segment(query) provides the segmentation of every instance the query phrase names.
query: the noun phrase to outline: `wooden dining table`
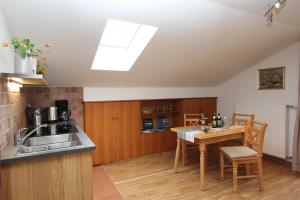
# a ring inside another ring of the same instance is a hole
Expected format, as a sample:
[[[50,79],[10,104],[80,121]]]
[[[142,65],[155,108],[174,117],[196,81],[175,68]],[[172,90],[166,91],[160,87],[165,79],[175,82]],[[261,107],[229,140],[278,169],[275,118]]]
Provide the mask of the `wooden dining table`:
[[[210,131],[204,133],[200,131],[200,126],[198,127],[196,126],[192,128],[199,128],[199,134],[194,135],[194,143],[198,144],[199,145],[200,157],[200,186],[202,191],[205,190],[205,156],[206,146],[209,144],[217,143],[226,141],[231,140],[243,138],[243,135],[245,131],[245,127],[238,126],[234,126],[217,130],[208,130]],[[180,152],[181,144],[182,138],[177,136],[177,143],[175,160],[174,167],[174,172],[176,173],[178,167]],[[189,127],[174,127],[170,130],[177,133],[180,132],[184,132]]]

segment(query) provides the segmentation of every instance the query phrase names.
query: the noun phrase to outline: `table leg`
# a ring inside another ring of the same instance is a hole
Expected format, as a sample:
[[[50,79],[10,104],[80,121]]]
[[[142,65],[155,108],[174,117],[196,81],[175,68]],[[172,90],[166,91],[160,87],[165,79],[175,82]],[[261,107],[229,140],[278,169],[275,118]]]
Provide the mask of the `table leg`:
[[[205,189],[205,153],[206,147],[204,143],[200,143],[199,145],[200,157],[200,187],[202,191]]]
[[[185,140],[183,140],[181,141],[182,155],[182,165],[184,166],[185,165],[186,157],[186,148],[187,146]]]
[[[174,166],[174,173],[176,173],[178,165],[180,153],[180,146],[181,140],[178,136],[177,139],[177,143],[176,152]]]
[[[205,166],[206,170],[208,166],[208,161],[207,152],[209,151],[205,151]]]

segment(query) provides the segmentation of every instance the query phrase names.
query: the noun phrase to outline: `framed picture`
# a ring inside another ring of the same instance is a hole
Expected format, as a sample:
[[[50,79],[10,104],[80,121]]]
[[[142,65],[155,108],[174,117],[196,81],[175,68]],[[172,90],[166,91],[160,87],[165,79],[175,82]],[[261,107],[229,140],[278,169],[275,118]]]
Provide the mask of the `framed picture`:
[[[285,67],[282,66],[282,67],[259,69],[258,68],[257,81],[257,89],[261,90],[270,89],[284,89],[285,87]]]

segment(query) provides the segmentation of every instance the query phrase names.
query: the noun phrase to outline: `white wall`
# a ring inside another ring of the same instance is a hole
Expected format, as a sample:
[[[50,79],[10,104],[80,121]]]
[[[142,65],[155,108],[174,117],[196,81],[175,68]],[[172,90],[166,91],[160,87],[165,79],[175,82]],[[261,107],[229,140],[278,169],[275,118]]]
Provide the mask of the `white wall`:
[[[120,88],[98,87],[84,87],[84,101],[98,101],[121,100],[144,99],[153,99],[176,98],[200,97],[216,97],[216,91],[214,87],[156,87],[142,87]]]
[[[232,113],[234,109],[234,105],[239,104],[247,104],[254,105],[259,104],[278,105],[289,104],[293,105],[297,105],[298,101],[298,87],[299,71],[300,49],[300,42],[297,42],[289,47],[264,60],[245,71],[221,84],[217,87],[218,101],[218,108],[221,113],[227,114]],[[285,90],[257,90],[257,69],[263,68],[278,67],[281,66],[286,66],[286,73]]]
[[[14,65],[14,53],[12,48],[11,47],[3,48],[1,45],[0,48],[0,73],[12,73],[14,69],[13,67]],[[9,42],[11,37],[10,36],[5,20],[2,13],[1,8],[0,11],[0,44],[5,41]]]
[[[235,105],[298,105],[298,82],[299,76],[300,54],[300,42],[297,42],[289,47],[264,60],[245,71],[221,84],[216,89],[218,100],[218,112],[227,115],[233,113]],[[286,66],[285,86],[285,90],[257,90],[257,69],[263,68],[278,67],[280,66]],[[296,110],[288,110],[289,122],[288,129],[289,151],[289,155],[291,155],[292,149],[291,147],[296,114]]]

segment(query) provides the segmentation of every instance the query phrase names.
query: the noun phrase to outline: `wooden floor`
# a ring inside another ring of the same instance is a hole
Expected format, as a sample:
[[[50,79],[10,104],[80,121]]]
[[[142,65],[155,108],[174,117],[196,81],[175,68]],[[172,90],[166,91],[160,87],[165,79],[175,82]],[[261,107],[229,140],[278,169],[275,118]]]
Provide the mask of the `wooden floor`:
[[[199,174],[199,170],[198,155],[193,155],[188,158],[188,162],[186,166],[179,166],[178,173],[174,175],[173,170],[174,152],[168,152],[166,153],[153,155],[115,163],[102,166],[113,182],[125,200],[144,200],[195,199],[217,199],[224,200],[231,199],[238,200],[253,199],[278,200],[282,199],[287,200],[293,200],[300,199],[300,174],[290,171],[290,166],[270,160],[263,160],[264,180],[265,192],[258,192],[258,183],[256,179],[238,180],[239,189],[237,193],[232,191],[231,173],[225,173],[225,180],[221,183],[218,168],[212,168],[206,172],[206,176],[207,188],[205,192],[200,191]]]

